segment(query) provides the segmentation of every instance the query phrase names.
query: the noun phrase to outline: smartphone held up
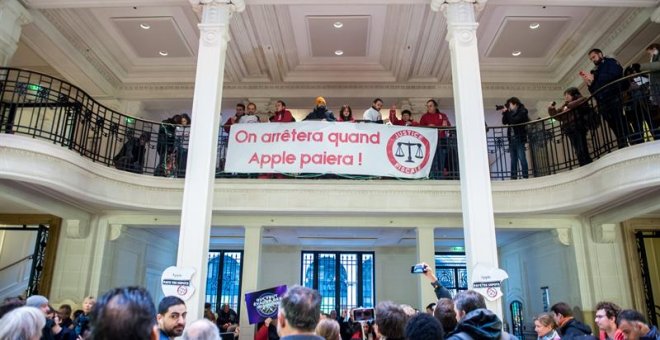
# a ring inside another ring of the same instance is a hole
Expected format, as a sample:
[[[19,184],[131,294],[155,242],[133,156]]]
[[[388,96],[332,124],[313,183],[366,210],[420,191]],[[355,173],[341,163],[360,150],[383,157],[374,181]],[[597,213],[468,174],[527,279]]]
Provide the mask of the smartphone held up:
[[[422,274],[427,272],[427,269],[425,264],[421,263],[417,264],[416,264],[411,267],[411,273],[414,274]]]

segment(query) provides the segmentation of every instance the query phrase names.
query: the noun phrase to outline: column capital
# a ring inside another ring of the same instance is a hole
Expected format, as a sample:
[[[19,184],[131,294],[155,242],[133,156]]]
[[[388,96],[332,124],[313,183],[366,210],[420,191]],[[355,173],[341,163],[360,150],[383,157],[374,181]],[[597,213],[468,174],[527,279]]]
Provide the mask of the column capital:
[[[454,4],[460,4],[462,3],[467,4],[471,4],[475,5],[477,10],[483,9],[485,5],[488,0],[431,0],[431,9],[434,11],[441,11],[446,12],[448,6]]]
[[[25,7],[17,0],[10,0],[6,1],[0,1],[0,12],[6,10],[13,14],[10,19],[14,19],[16,23],[22,26],[32,22],[33,18]]]
[[[651,17],[651,21],[655,23],[660,23],[660,6],[659,6],[652,12]]]
[[[592,235],[594,242],[599,243],[614,243],[616,239],[616,234],[617,224],[603,224],[597,225],[592,226]]]
[[[82,239],[87,238],[90,232],[90,221],[86,220],[73,220],[69,219],[64,221],[64,227],[66,234],[68,238],[77,239]]]
[[[229,5],[231,10],[235,12],[240,12],[244,11],[245,7],[245,0],[189,0],[193,8],[197,9],[201,7],[201,6],[205,6],[210,5],[210,6]]]

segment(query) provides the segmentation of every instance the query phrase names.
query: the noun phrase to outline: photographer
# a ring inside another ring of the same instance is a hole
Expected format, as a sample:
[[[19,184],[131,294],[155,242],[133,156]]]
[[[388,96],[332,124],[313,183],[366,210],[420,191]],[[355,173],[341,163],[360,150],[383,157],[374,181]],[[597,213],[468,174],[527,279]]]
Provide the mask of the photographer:
[[[511,179],[518,179],[518,163],[520,163],[522,172],[522,178],[528,178],[528,165],[525,150],[525,144],[527,141],[527,131],[525,123],[529,122],[528,111],[517,97],[512,97],[507,100],[505,105],[496,107],[502,114],[502,124],[506,125],[510,125],[507,132],[511,162]]]
[[[548,112],[550,116],[555,118],[560,121],[562,133],[567,135],[576,154],[580,166],[588,164],[592,162],[589,152],[586,138],[588,126],[593,125],[589,121],[592,117],[592,110],[587,102],[587,98],[583,97],[577,88],[571,87],[564,91],[564,96],[565,102],[560,110],[558,110],[554,101],[548,108]]]

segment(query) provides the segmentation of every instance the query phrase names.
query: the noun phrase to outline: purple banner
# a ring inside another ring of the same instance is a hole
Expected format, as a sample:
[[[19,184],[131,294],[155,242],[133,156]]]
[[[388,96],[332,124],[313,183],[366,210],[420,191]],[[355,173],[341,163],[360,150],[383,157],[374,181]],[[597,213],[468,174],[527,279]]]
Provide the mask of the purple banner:
[[[287,292],[287,286],[284,285],[279,286],[263,290],[245,294],[245,298],[249,320],[249,324],[255,324],[270,317],[276,320],[277,318],[279,303],[282,297]]]

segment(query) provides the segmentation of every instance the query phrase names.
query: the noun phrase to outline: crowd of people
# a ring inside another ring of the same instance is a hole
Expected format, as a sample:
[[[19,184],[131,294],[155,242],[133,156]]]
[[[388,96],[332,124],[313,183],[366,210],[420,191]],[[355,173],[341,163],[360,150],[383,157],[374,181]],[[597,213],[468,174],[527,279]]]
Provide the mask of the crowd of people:
[[[275,318],[268,318],[257,325],[254,340],[261,340],[467,340],[513,340],[518,338],[505,331],[502,320],[488,308],[484,296],[473,290],[461,291],[452,298],[450,292],[442,285],[428,265],[423,262],[424,275],[431,283],[438,301],[428,305],[425,312],[421,312],[408,305],[403,305],[388,301],[379,302],[373,310],[344,310],[339,317],[335,310],[328,314],[321,313],[321,295],[314,289],[298,286],[290,287],[282,298]],[[238,315],[225,304],[217,315],[210,310],[210,304],[205,305],[204,317],[188,324],[186,303],[176,296],[165,296],[156,307],[148,291],[140,287],[119,287],[111,290],[96,300],[92,297],[85,298],[81,310],[71,319],[71,306],[62,304],[56,311],[45,296],[34,295],[24,300],[18,298],[6,299],[0,307],[0,340],[15,340],[63,339],[70,340],[88,339],[167,340],[178,338],[185,340],[204,340],[239,339]],[[557,302],[548,311],[533,318],[537,340],[581,339],[616,340],[660,340],[658,329],[647,321],[640,312],[630,309],[623,310],[613,302],[600,302],[594,307],[596,332],[575,317],[572,308],[566,302]]]

